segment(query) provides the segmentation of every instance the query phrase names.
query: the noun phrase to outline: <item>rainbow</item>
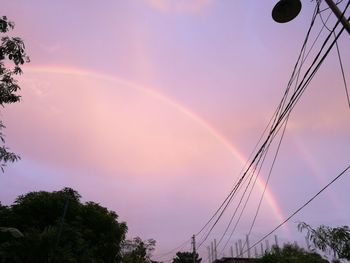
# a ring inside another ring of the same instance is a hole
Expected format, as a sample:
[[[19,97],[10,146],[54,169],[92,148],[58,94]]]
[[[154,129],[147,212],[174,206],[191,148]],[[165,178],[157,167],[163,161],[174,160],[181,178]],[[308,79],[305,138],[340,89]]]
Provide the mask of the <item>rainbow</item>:
[[[161,101],[172,107],[179,112],[185,115],[202,127],[208,131],[211,136],[212,136],[228,150],[230,154],[242,164],[242,168],[247,163],[247,159],[238,150],[233,144],[218,131],[201,118],[195,113],[191,111],[184,106],[172,99],[153,89],[136,84],[121,78],[105,74],[78,68],[62,66],[26,66],[23,70],[34,73],[43,73],[62,74],[78,76],[87,76],[115,82],[122,84],[130,88],[137,90]],[[279,222],[283,222],[284,218],[283,214],[277,203],[277,202],[269,188],[267,187],[265,194],[265,198]],[[265,187],[265,180],[258,176],[257,184],[261,191],[263,191]]]
[[[293,140],[297,150],[299,152],[299,156],[302,156],[302,159],[310,170],[312,176],[320,183],[320,187],[327,184],[326,179],[322,176],[322,172],[316,162],[316,161],[300,138],[294,137]],[[332,206],[336,208],[338,211],[342,211],[345,207],[342,207],[341,203],[336,196],[333,191],[330,191],[327,193],[330,200],[332,202]]]

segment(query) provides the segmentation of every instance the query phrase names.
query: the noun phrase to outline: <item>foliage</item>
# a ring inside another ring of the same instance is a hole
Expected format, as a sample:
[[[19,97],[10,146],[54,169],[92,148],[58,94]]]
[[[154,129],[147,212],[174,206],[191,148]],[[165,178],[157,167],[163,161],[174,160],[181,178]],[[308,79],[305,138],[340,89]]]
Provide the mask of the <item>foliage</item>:
[[[120,262],[121,258],[120,256],[121,244],[125,237],[127,229],[126,224],[117,222],[118,217],[115,212],[109,210],[93,202],[81,203],[79,194],[71,188],[64,188],[63,190],[55,192],[32,192],[18,197],[13,205],[8,207],[0,205],[0,226],[7,228],[17,228],[24,236],[15,238],[8,235],[8,232],[0,232],[0,262],[53,263],[59,262],[90,263]]]
[[[324,259],[318,254],[314,252],[308,252],[301,248],[296,245],[287,244],[280,248],[274,245],[271,250],[271,251],[267,253],[262,257],[257,260],[258,263],[324,263],[329,262]]]
[[[0,19],[0,32],[1,36],[0,45],[0,105],[4,107],[4,104],[14,103],[20,101],[20,96],[16,93],[20,88],[14,76],[22,73],[20,66],[29,61],[29,59],[25,52],[25,47],[23,41],[17,37],[11,37],[4,35],[14,28],[14,23],[7,20],[7,17],[3,16]],[[9,151],[9,149],[5,145],[4,135],[2,131],[5,127],[2,121],[0,121],[0,139],[2,143],[0,147],[0,168],[3,170],[7,162],[13,162],[19,159],[19,156]],[[12,63],[15,66],[11,69],[8,65]]]
[[[314,229],[309,225],[303,222],[298,224],[298,229],[301,231],[306,230],[307,232],[306,238],[310,240],[314,245],[317,248],[323,251],[327,251],[325,250],[330,249],[334,252],[334,257],[337,257],[341,259],[345,259],[350,260],[350,230],[348,226],[337,227],[333,228],[326,226],[322,225],[315,229]]]
[[[173,263],[192,263],[194,262],[193,257],[193,253],[191,252],[177,252],[175,258],[173,258]],[[195,261],[196,263],[200,263],[202,260],[199,256],[197,252],[195,255]]]
[[[140,237],[136,237],[131,240],[126,240],[122,245],[122,262],[125,263],[147,263],[152,262],[150,258],[151,258],[151,254],[154,250],[156,241],[152,239],[147,239],[149,240],[143,241]]]

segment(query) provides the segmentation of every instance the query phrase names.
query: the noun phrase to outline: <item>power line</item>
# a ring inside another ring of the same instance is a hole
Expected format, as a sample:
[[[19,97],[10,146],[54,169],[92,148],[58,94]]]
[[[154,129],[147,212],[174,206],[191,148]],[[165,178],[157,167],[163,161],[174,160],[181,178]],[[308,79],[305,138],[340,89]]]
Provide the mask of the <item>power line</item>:
[[[236,189],[239,182],[238,181],[242,178],[238,177],[240,178],[234,183],[234,187],[233,188],[227,196],[220,206],[215,212],[213,215],[206,223],[196,235],[196,236],[200,234],[210,223],[221,210],[223,206],[224,206],[231,196],[232,195],[234,195],[237,190],[238,189]],[[264,130],[261,135],[253,150],[249,156],[246,163],[245,164],[242,169],[239,173],[240,176],[245,170],[244,166],[245,167],[246,167],[253,155],[257,148],[258,148],[259,144],[262,140],[267,130],[270,126],[270,125],[274,120],[275,117],[273,117],[277,114],[278,110],[276,110],[274,114],[270,119]],[[203,244],[205,240],[202,241],[200,245],[202,245],[202,242]]]
[[[280,123],[287,118],[301,96],[311,81],[321,65],[326,57],[327,57],[335,42],[333,42],[329,47],[321,58],[317,64],[317,62],[320,57],[323,50],[331,35],[328,35],[321,48],[317,55],[308,69],[304,75],[302,80],[295,91],[292,95],[289,101],[285,107],[281,111],[276,121],[272,127],[268,136],[262,145],[249,166],[241,178],[242,179],[244,178],[251,167],[258,157],[262,152],[265,148],[269,141],[270,141],[274,138],[275,134],[280,128]],[[215,222],[210,231],[214,228],[224,211],[222,211],[219,217]],[[344,28],[340,31],[335,40],[336,41],[339,36],[343,32]],[[333,32],[340,22],[339,19],[333,29]],[[347,6],[344,11],[345,12],[350,2],[349,2]],[[231,201],[233,197],[228,200]],[[240,179],[239,183],[242,181]],[[283,99],[282,102],[284,104]]]
[[[256,213],[255,213],[253,221],[247,235],[249,236],[251,233],[252,229],[254,226],[257,216],[259,212],[262,201],[268,184],[271,174],[272,170],[278,154],[282,140],[284,136],[288,120],[289,116],[290,115],[288,115],[284,125],[283,131],[277,148],[272,164],[270,169],[266,183],[261,197],[258,205]],[[322,21],[324,26],[322,27],[321,32],[325,26],[328,30],[328,28],[324,22],[322,18],[321,14],[319,14]],[[317,11],[319,13],[319,4],[316,5]],[[302,64],[301,64],[298,71],[298,75],[299,75]],[[296,84],[297,86],[299,76],[297,76]],[[327,18],[327,22],[331,14],[331,12]],[[245,247],[246,243],[244,243],[243,248]],[[320,34],[318,34],[317,39],[319,35]],[[313,47],[315,41],[312,46]],[[304,60],[302,57],[302,61]],[[337,5],[339,3],[338,1]],[[309,53],[311,50],[310,48],[310,50]]]
[[[222,254],[225,249],[226,248],[236,229],[241,219],[245,209],[247,205],[253,190],[260,173],[264,162],[268,152],[268,150],[272,142],[271,140],[268,145],[267,150],[265,150],[262,156],[262,160],[259,166],[258,172],[256,173],[254,181],[252,186],[246,199],[242,209],[238,218],[231,232],[229,237],[226,242],[224,246],[221,250],[220,254]],[[256,171],[253,171],[252,177],[254,176],[254,172]],[[223,234],[222,239],[224,236]],[[237,208],[238,210],[238,207]]]
[[[245,251],[242,253],[244,253],[254,247],[269,236],[278,229],[284,224],[291,219],[291,218],[305,207],[327,188],[343,175],[350,167],[349,165],[348,167],[323,188],[315,195],[310,199],[301,207],[275,228],[258,241],[255,243]],[[336,35],[334,40],[329,47],[315,68],[306,82],[306,84],[308,84],[317,71],[324,60],[329,53],[332,48],[341,34],[344,30],[344,26],[338,34],[339,35]],[[319,53],[316,58],[317,58],[324,47],[326,42],[328,41],[330,35],[332,34],[339,23],[339,19],[338,21],[329,35],[322,46],[322,47]],[[349,1],[343,13],[343,16],[350,4],[350,1]],[[299,85],[298,89],[301,86]]]
[[[346,94],[348,105],[350,110],[350,99],[348,90],[347,86],[346,77],[345,77],[343,65],[340,53],[339,47],[337,42],[336,41],[336,45],[337,53],[338,57],[341,70],[344,86]],[[334,35],[335,37],[335,34],[333,31]]]
[[[223,202],[213,215],[197,234],[198,235],[212,222],[217,215],[219,215],[198,247],[200,247],[206,240],[220,219],[235,195],[240,188],[243,181],[247,176],[249,172],[254,166],[254,170],[251,176],[253,176],[256,168],[260,162],[262,156],[265,155],[272,141],[281,128],[280,123],[286,123],[292,110],[309,84],[333,46],[335,42],[332,43],[327,50],[318,63],[317,62],[325,46],[329,39],[330,34],[326,39],[316,57],[304,75],[303,79],[296,88],[285,107],[286,98],[287,99],[290,87],[295,77],[299,78],[301,68],[319,36],[323,28],[321,30],[306,56],[304,57],[306,45],[311,29],[314,23],[314,16],[303,45],[289,83],[284,95],[272,119],[273,119],[269,134],[254,156],[243,174]],[[344,27],[336,37],[335,41],[337,40],[344,29]],[[333,32],[340,22],[338,21],[334,27]],[[263,135],[260,137],[262,138],[269,125],[265,129]],[[350,2],[350,0],[344,11],[345,12]],[[299,69],[297,72],[296,70],[299,64]],[[301,57],[301,63],[299,63]],[[298,75],[295,75],[296,71]]]
[[[262,201],[264,197],[269,181],[271,176],[274,165],[277,159],[278,154],[280,149],[281,144],[284,137],[287,125],[288,119],[287,119],[284,125],[282,133],[278,144],[277,149],[274,156],[273,160],[265,185],[263,192],[259,201],[259,203],[252,222],[249,230],[247,236],[249,237],[255,224],[257,217],[261,207]],[[243,250],[245,248],[246,242],[245,242],[243,246]]]
[[[339,48],[338,42],[336,42],[336,46],[338,58],[342,75],[342,77],[346,94],[346,96],[349,108],[350,108],[350,99],[345,75],[342,61]],[[323,17],[320,10],[318,12],[322,22],[325,28],[329,31],[331,31],[327,26],[326,24],[328,20],[329,16],[330,18],[331,12],[329,15],[326,21],[323,20]],[[338,4],[343,0],[339,1],[335,4]],[[333,33],[335,37],[335,33],[333,31]]]
[[[301,57],[301,53],[300,53],[295,66],[292,74],[291,79],[288,84],[288,86],[280,103],[274,115],[272,124],[267,138],[261,146],[250,163],[248,167],[245,171],[243,175],[235,186],[233,191],[231,191],[230,195],[224,200],[228,202],[226,204],[217,218],[205,237],[202,241],[199,246],[201,246],[205,241],[222,216],[229,204],[232,200],[238,188],[241,184],[243,180],[251,169],[253,167],[254,163],[258,164],[261,160],[261,156],[265,154],[265,149],[271,144],[271,140],[274,136],[275,128],[279,125],[280,121],[279,117],[283,111],[283,108],[289,92],[291,84]],[[313,18],[305,40],[302,47],[302,51],[304,49],[312,27],[313,26],[316,12],[314,12]],[[223,204],[219,208],[220,209],[222,208]],[[242,199],[241,197],[240,204],[241,203]],[[237,208],[234,214],[235,214],[238,208]]]
[[[200,247],[202,245],[209,235],[222,216],[228,205],[232,200],[238,188],[247,174],[251,169],[255,162],[256,163],[255,167],[260,162],[262,154],[263,156],[266,149],[270,146],[271,142],[275,135],[276,127],[278,127],[281,121],[281,117],[285,103],[286,99],[287,99],[291,84],[296,72],[301,56],[302,52],[306,46],[307,41],[309,37],[312,27],[313,27],[316,15],[316,8],[313,17],[305,39],[303,43],[302,48],[293,71],[292,75],[287,88],[281,101],[274,115],[273,119],[273,123],[271,126],[270,131],[267,137],[264,142],[261,146],[246,170],[243,175],[235,186],[233,191],[231,191],[230,195],[226,198],[227,202],[225,206],[216,220],[210,229],[204,240],[200,243]]]
[[[325,8],[319,11],[321,12],[321,13],[325,11],[330,9],[330,7],[326,7],[328,8]],[[342,1],[343,3],[343,0],[339,0],[336,4],[337,5],[341,3]],[[321,2],[321,0],[317,0],[320,2]]]
[[[251,246],[241,254],[247,253],[246,252],[251,249],[264,240],[277,230],[283,225],[287,222],[304,208],[309,204],[325,190],[342,176],[350,169],[350,165],[349,165],[339,174],[332,180],[320,190],[305,203],[300,207],[296,210],[282,222],[272,230],[257,241]]]

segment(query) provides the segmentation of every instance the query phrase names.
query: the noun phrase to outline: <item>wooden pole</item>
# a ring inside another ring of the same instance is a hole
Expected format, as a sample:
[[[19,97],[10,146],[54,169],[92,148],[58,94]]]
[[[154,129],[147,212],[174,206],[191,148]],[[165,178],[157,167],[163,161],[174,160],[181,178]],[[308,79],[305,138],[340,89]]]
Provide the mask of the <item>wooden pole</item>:
[[[246,239],[247,251],[247,255],[249,259],[251,257],[250,250],[249,237],[250,236],[246,235]]]
[[[243,252],[242,241],[240,238],[238,241],[239,245],[240,256],[242,259],[243,256]]]
[[[275,245],[278,249],[279,246],[278,243],[278,239],[277,235],[274,235],[275,241]]]
[[[267,239],[265,240],[266,246],[266,251],[269,252],[270,251],[269,240]]]
[[[217,243],[215,238],[214,240],[214,250],[215,260],[217,260]]]
[[[212,263],[212,259],[210,246],[207,247],[208,253],[208,262],[211,263]]]

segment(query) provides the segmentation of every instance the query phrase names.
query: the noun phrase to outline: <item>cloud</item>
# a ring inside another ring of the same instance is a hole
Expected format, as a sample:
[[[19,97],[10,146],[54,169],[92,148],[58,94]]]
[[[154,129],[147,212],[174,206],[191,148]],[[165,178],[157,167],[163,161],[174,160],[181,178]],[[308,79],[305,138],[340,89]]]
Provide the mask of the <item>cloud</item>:
[[[62,50],[62,44],[58,43],[53,44],[49,45],[38,43],[39,47],[40,47],[45,51],[48,53],[54,53],[59,51]]]
[[[153,8],[161,12],[165,12],[184,13],[197,13],[208,7],[212,2],[212,0],[145,0],[147,4],[148,4]]]

